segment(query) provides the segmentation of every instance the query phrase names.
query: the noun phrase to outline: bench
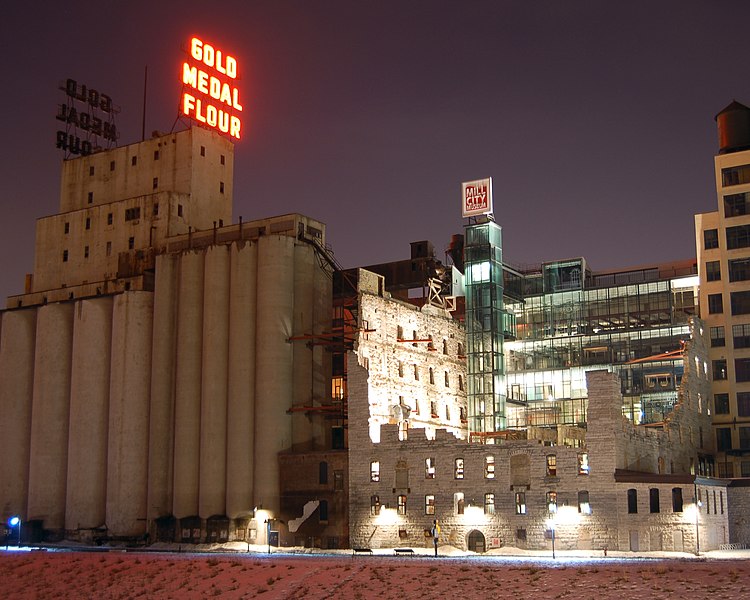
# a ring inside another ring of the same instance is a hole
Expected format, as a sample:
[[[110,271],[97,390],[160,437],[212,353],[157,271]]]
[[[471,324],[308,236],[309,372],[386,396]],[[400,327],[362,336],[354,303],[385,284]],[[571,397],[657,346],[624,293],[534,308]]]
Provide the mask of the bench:
[[[372,555],[373,554],[372,549],[368,548],[353,548],[353,556],[359,554],[368,554]]]
[[[396,555],[402,555],[413,556],[415,551],[411,548],[397,548],[393,550]]]

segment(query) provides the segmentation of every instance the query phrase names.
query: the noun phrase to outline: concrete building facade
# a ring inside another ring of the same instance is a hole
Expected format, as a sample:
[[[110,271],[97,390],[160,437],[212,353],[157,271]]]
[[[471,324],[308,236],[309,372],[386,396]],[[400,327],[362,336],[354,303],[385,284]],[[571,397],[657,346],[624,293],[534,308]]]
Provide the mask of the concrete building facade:
[[[265,529],[249,523],[262,505],[266,519],[291,520],[301,515],[281,515],[279,452],[329,449],[330,433],[322,420],[293,409],[329,401],[330,358],[323,349],[290,342],[298,332],[321,332],[330,326],[331,274],[327,262],[317,259],[326,242],[324,224],[297,214],[231,225],[232,145],[215,133],[192,129],[64,163],[60,213],[38,220],[35,272],[27,281],[27,293],[9,298],[0,329],[0,409],[15,416],[0,423],[0,507],[4,516],[18,514],[37,538],[154,538],[195,542],[227,539],[238,531],[256,531],[262,544]]]

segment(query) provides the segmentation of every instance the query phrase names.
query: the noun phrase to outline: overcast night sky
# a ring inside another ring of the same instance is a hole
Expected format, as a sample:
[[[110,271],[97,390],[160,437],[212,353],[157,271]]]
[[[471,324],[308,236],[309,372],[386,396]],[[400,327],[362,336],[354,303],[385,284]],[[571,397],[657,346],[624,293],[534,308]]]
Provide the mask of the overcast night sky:
[[[748,1],[480,1],[338,0],[210,2],[180,1],[84,2],[69,0],[60,3],[10,2],[0,22],[4,90],[0,97],[4,140],[0,173],[0,297],[23,292],[23,274],[32,271],[35,218],[58,212],[61,151],[55,148],[57,105],[65,100],[57,84],[70,77],[110,95],[122,110],[117,119],[121,145],[140,141],[144,65],[149,73],[146,131],[170,131],[175,123],[180,90],[179,71],[189,37],[195,34],[238,58],[244,111],[243,138],[235,147],[234,218],[252,219],[298,211],[324,221],[337,259],[346,267],[408,258],[410,241],[430,239],[441,259],[451,234],[461,232],[460,181],[493,176],[496,220],[503,226],[505,259],[517,265],[584,255],[595,270],[694,257],[693,214],[716,209],[712,159],[718,146],[714,115],[734,99],[750,105],[747,39],[750,5]]]

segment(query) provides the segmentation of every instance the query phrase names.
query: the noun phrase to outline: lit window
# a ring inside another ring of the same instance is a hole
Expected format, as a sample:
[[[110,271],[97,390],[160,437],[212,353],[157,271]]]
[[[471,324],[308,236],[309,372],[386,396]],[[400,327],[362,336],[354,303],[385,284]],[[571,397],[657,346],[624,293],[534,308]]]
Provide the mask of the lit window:
[[[370,511],[372,516],[376,516],[380,514],[381,510],[381,505],[379,500],[379,496],[373,495],[371,499]]]
[[[494,493],[485,493],[484,498],[484,513],[490,515],[495,514],[495,497]]]
[[[425,479],[435,479],[436,475],[436,470],[435,459],[432,457],[425,459]]]
[[[515,492],[515,498],[516,514],[522,515],[526,514],[525,492]]]
[[[464,458],[456,458],[454,462],[454,479],[464,479]]]
[[[550,491],[546,493],[546,503],[548,511],[551,515],[557,512],[557,491]]]
[[[556,476],[556,455],[552,454],[546,456],[546,475],[552,477]]]
[[[405,515],[406,513],[407,495],[399,495],[397,499],[397,511],[399,515]]]
[[[578,475],[588,475],[590,470],[588,458],[588,453],[579,453],[577,459],[578,457]]]
[[[591,514],[591,509],[589,499],[589,492],[584,490],[578,492],[578,512],[584,514]]]
[[[371,471],[370,482],[380,482],[380,465],[379,461],[371,461]]]
[[[495,479],[495,465],[494,456],[485,456],[485,462],[484,477],[487,479]]]
[[[435,495],[425,495],[425,515],[435,515]]]

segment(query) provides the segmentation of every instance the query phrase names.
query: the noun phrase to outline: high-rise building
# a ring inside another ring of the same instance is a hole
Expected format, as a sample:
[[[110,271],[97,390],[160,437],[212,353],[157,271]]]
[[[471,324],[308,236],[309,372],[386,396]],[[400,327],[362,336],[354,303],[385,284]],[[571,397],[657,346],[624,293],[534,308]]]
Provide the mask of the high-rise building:
[[[713,419],[717,449],[718,475],[724,477],[750,477],[750,108],[737,102],[733,102],[716,116],[719,136],[719,150],[714,161],[718,211],[695,215],[696,248],[700,281],[700,314],[709,330],[713,402]]]

